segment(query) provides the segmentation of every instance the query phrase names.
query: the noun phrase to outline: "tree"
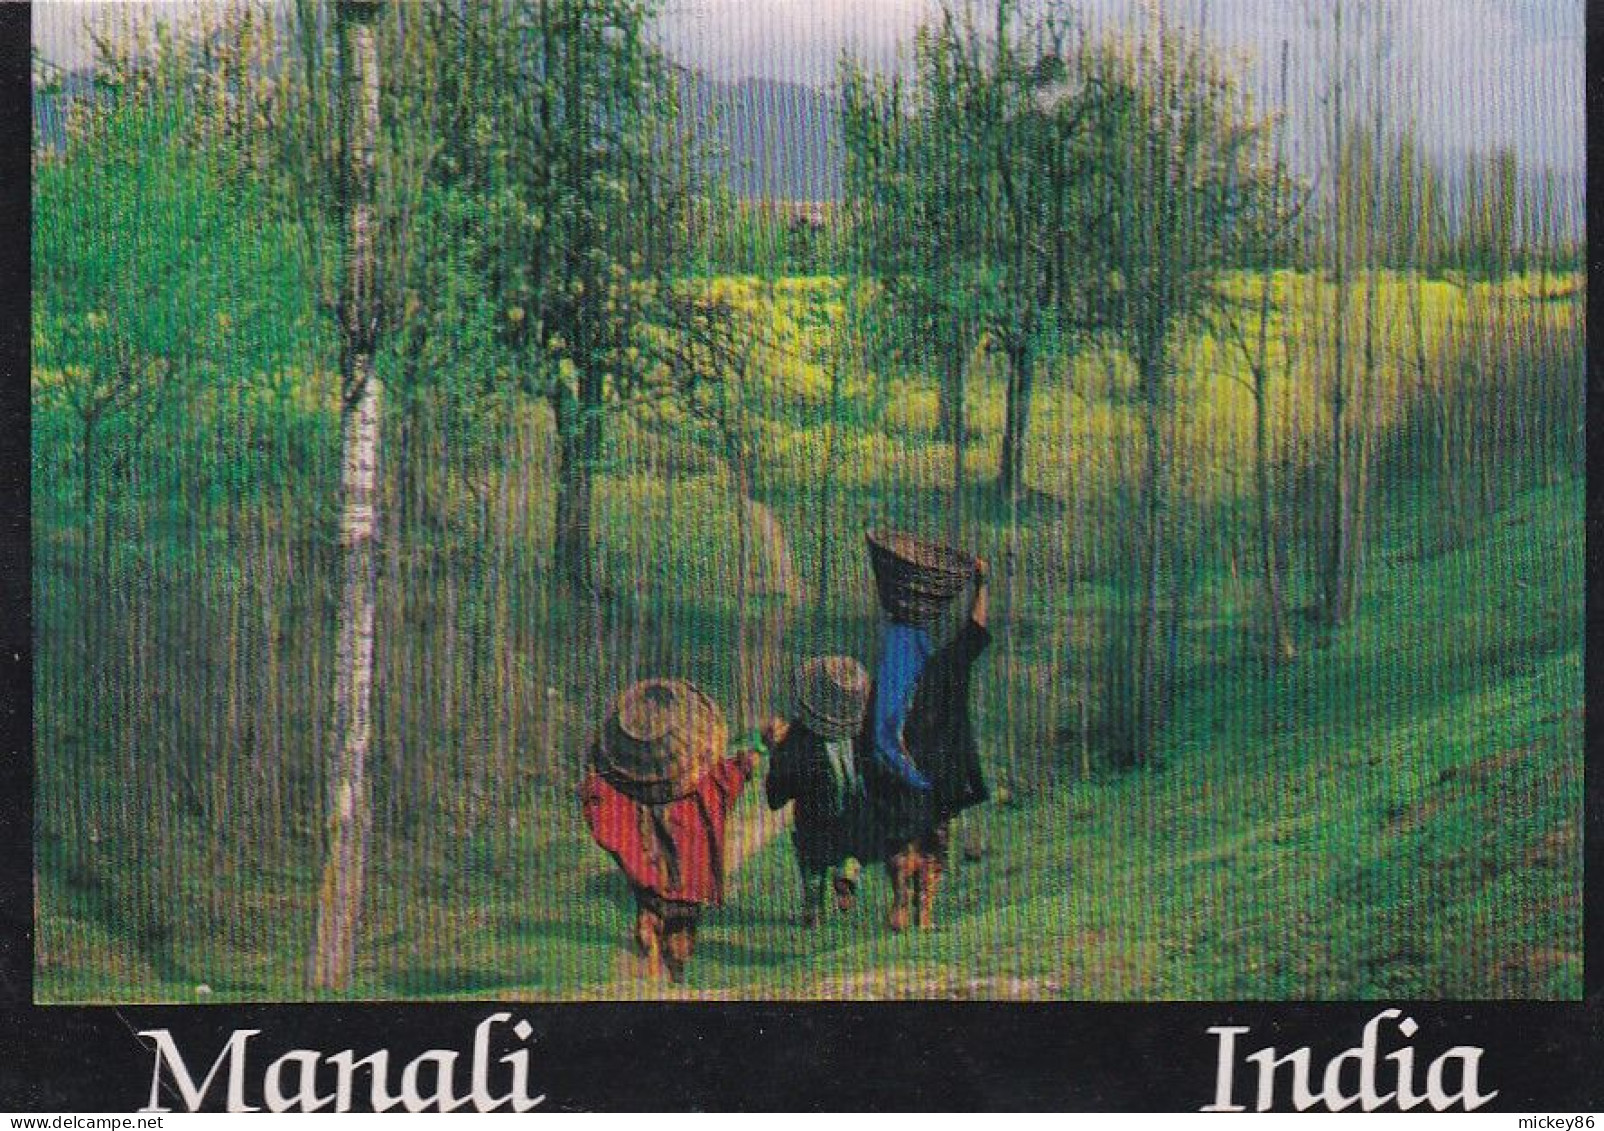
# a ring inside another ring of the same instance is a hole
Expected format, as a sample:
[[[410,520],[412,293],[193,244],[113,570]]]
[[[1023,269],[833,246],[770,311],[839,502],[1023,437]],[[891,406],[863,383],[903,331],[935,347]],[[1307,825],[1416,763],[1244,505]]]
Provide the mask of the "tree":
[[[184,307],[186,286],[201,286],[221,249],[243,250],[215,180],[215,164],[163,141],[161,121],[144,95],[125,88],[97,107],[78,106],[65,154],[39,169],[34,265],[36,364],[59,377],[47,384],[46,395],[58,396],[73,418],[81,528],[79,568],[83,584],[94,591],[108,584],[114,490],[164,412],[185,400],[200,370],[218,350],[217,323],[190,328]],[[67,212],[71,196],[97,200],[120,199],[126,207]],[[158,173],[154,155],[171,159]]]
[[[773,404],[780,393],[773,368],[758,361],[763,340],[751,317],[741,318],[731,302],[716,291],[708,294],[683,294],[671,300],[678,311],[671,328],[660,328],[652,336],[652,353],[661,363],[669,382],[650,403],[657,411],[659,424],[684,432],[709,434],[728,471],[736,526],[735,655],[735,719],[740,727],[757,727],[770,713],[769,698],[779,684],[784,643],[801,589],[784,532],[774,514],[757,499],[756,483],[761,467],[759,422],[763,406]],[[748,617],[755,600],[759,616]]]
[[[341,125],[345,158],[346,262],[341,304],[342,463],[340,535],[344,578],[336,658],[333,736],[337,746],[329,779],[328,840],[311,967],[314,989],[343,989],[348,983],[354,962],[357,925],[364,883],[371,810],[366,772],[371,735],[372,667],[374,636],[379,445],[382,385],[373,365],[377,345],[375,171],[379,131],[379,58],[374,23],[383,0],[341,0],[338,10],[342,47],[343,111]]]
[[[1258,230],[1251,236],[1260,254],[1257,306],[1254,326],[1248,327],[1230,302],[1222,303],[1220,322],[1225,326],[1248,368],[1254,408],[1254,440],[1253,467],[1259,553],[1265,620],[1265,637],[1262,656],[1268,666],[1292,660],[1296,654],[1288,622],[1283,588],[1284,564],[1278,560],[1275,509],[1270,469],[1268,399],[1272,371],[1269,352],[1269,332],[1273,308],[1274,276],[1279,253],[1285,250],[1298,209],[1290,197],[1292,187],[1286,175],[1284,154],[1288,44],[1283,40],[1280,62],[1281,114],[1276,132],[1275,154],[1270,167],[1269,208],[1265,210]],[[1283,363],[1283,379],[1289,379],[1293,355],[1287,349]]]
[[[1519,226],[1521,212],[1519,162],[1514,150],[1508,147],[1499,147],[1486,154],[1473,154],[1466,160],[1462,247],[1459,256],[1461,267],[1477,278],[1498,279],[1524,269],[1525,252]]]
[[[72,500],[53,496],[66,470],[84,510],[82,553],[82,651],[66,661],[78,672],[68,718],[93,740],[64,756],[61,777],[75,791],[97,771],[96,757],[116,754],[120,800],[77,828],[101,828],[100,848],[82,848],[81,862],[113,894],[120,926],[159,956],[175,917],[194,913],[179,884],[192,836],[232,839],[271,852],[258,836],[276,825],[279,778],[264,757],[263,728],[241,708],[258,637],[242,629],[242,608],[266,591],[257,572],[263,515],[273,491],[298,473],[276,455],[313,448],[305,433],[264,444],[263,403],[304,358],[301,332],[313,319],[309,280],[255,157],[246,78],[270,52],[266,44],[247,49],[250,7],[187,12],[166,25],[137,10],[104,17],[91,86],[74,81],[59,93],[53,126],[41,134],[35,185],[35,498],[47,525],[73,515]],[[71,826],[92,811],[67,804],[45,818]],[[210,719],[200,728],[163,705],[163,695]],[[208,686],[213,672],[227,709],[211,712]],[[180,627],[162,627],[163,609],[182,608]],[[131,886],[118,874],[129,861],[141,862]],[[56,707],[45,700],[39,713],[46,732]]]
[[[483,4],[436,3],[427,10],[448,48],[438,55],[443,174],[454,184],[464,236],[480,240],[479,271],[498,308],[498,332],[519,369],[520,388],[548,402],[559,440],[554,545],[558,576],[579,593],[594,590],[591,536],[591,483],[602,458],[605,417],[664,380],[664,370],[649,346],[649,328],[672,318],[676,254],[687,238],[685,217],[692,200],[689,162],[677,120],[674,69],[646,36],[652,8],[645,0],[498,0]]]
[[[983,43],[972,22],[966,20],[961,31],[949,7],[942,20],[960,90],[965,92],[982,161],[978,181],[982,236],[996,287],[986,331],[1008,361],[1004,423],[997,487],[1002,498],[1014,500],[1024,493],[1025,451],[1037,363],[1047,341],[1065,339],[1065,332],[1083,328],[1072,321],[1078,284],[1093,277],[1070,251],[1078,234],[1089,225],[1082,180],[1096,165],[1075,158],[1095,115],[1104,108],[1097,84],[1080,85],[1079,59],[1067,54],[1070,28],[1052,14],[1029,28],[1015,28],[1015,10],[1008,0],[997,0],[991,61],[985,62]],[[1072,320],[1061,324],[1057,317],[1068,312]]]
[[[1420,447],[1417,455],[1427,457],[1423,465],[1436,471],[1440,499],[1437,516],[1448,525],[1447,540],[1454,543],[1463,537],[1474,508],[1461,496],[1460,465],[1463,453],[1449,386],[1440,367],[1431,364],[1425,292],[1426,271],[1444,252],[1448,230],[1441,176],[1410,128],[1398,140],[1394,151],[1396,230],[1389,241],[1396,250],[1404,271],[1404,312],[1408,353],[1404,363],[1414,376],[1414,404],[1427,427],[1410,438]]]
[[[156,445],[175,442],[170,430],[196,393],[235,391],[250,379],[236,370],[281,365],[289,351],[282,326],[296,321],[298,287],[278,229],[238,220],[266,204],[261,182],[237,176],[220,105],[201,96],[238,58],[203,12],[176,31],[124,11],[89,33],[98,47],[91,89],[68,95],[47,75],[43,96],[54,101],[55,137],[39,143],[36,161],[33,270],[35,366],[53,375],[39,394],[70,410],[81,522],[80,569],[86,587],[97,569],[101,586],[108,584],[116,514],[131,502],[129,475]],[[194,109],[175,131],[171,106],[182,99]],[[207,318],[197,320],[193,303],[198,292],[211,299]],[[247,282],[231,270],[238,262],[251,262],[258,272]],[[193,468],[186,478],[192,504],[204,475]]]
[[[1089,149],[1102,96],[1097,86],[1081,83],[1078,43],[1066,21],[1052,14],[1027,26],[1010,0],[997,0],[990,36],[975,23],[972,9],[949,5],[916,38],[914,81],[871,83],[849,64],[844,70],[844,139],[848,154],[847,191],[858,237],[860,268],[879,286],[896,338],[941,357],[942,432],[955,443],[955,481],[960,478],[966,429],[962,421],[963,365],[982,336],[1007,358],[1006,409],[997,488],[1010,499],[1024,488],[1024,452],[1038,360],[1044,348],[1082,326],[1082,289],[1096,274],[1087,269],[1083,235],[1091,226],[1089,181],[1095,170]]]
[[[1329,0],[1331,43],[1325,121],[1323,250],[1328,259],[1332,297],[1329,330],[1328,401],[1331,427],[1327,529],[1320,557],[1320,612],[1327,625],[1342,626],[1355,611],[1362,575],[1371,433],[1370,416],[1377,364],[1379,274],[1384,251],[1381,238],[1384,221],[1381,193],[1386,156],[1383,145],[1384,116],[1391,92],[1383,76],[1389,45],[1386,9],[1377,7],[1360,14],[1371,19],[1368,27],[1354,18],[1344,0]],[[1366,273],[1363,340],[1357,366],[1352,355],[1350,306],[1356,273]],[[1369,97],[1370,120],[1367,127],[1353,110],[1360,97]],[[1366,63],[1359,51],[1363,37],[1368,37],[1372,56]]]
[[[1180,580],[1173,537],[1173,434],[1182,378],[1177,347],[1182,332],[1198,324],[1217,303],[1217,276],[1242,261],[1273,202],[1272,178],[1262,155],[1263,125],[1201,38],[1177,28],[1160,9],[1133,43],[1106,45],[1097,57],[1095,74],[1115,102],[1106,192],[1113,221],[1110,268],[1103,317],[1134,367],[1143,441],[1132,552],[1122,590],[1127,603],[1116,636],[1109,708],[1116,758],[1137,763],[1149,761],[1173,691],[1173,654],[1180,623]]]
[[[1446,233],[1441,176],[1411,130],[1406,130],[1397,140],[1394,157],[1396,198],[1393,214],[1396,226],[1388,241],[1394,249],[1405,272],[1405,301],[1409,330],[1410,362],[1422,392],[1429,377],[1424,288],[1426,274],[1441,252]]]
[[[978,343],[989,287],[973,201],[974,146],[963,142],[963,131],[972,126],[956,111],[950,42],[926,28],[918,34],[916,53],[923,84],[912,94],[900,79],[874,81],[849,59],[842,66],[843,135],[846,153],[845,183],[855,281],[866,283],[853,301],[869,312],[873,340],[883,354],[934,362],[938,368],[938,435],[953,442],[952,506],[949,511],[949,538],[962,537],[963,452],[969,429],[963,413],[966,363]]]

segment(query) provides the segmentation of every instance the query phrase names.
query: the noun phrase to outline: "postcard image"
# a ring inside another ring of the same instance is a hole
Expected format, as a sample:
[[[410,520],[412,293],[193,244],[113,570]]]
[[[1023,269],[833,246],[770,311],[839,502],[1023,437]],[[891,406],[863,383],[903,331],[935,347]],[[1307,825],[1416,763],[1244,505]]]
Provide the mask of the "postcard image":
[[[41,1058],[0,1105],[25,1110],[904,1106],[1503,1110],[1596,1104],[1597,965],[1584,968],[1586,481],[1587,266],[1584,6],[1574,1],[1046,0],[235,0],[41,5],[6,17],[31,69],[14,114],[27,180],[26,439],[27,587],[15,589],[32,750],[17,787],[15,1037]],[[750,1058],[739,1080],[671,1058],[602,1087],[600,1062],[649,1033]],[[71,1033],[100,1033],[121,1065],[102,1087],[77,1078]]]

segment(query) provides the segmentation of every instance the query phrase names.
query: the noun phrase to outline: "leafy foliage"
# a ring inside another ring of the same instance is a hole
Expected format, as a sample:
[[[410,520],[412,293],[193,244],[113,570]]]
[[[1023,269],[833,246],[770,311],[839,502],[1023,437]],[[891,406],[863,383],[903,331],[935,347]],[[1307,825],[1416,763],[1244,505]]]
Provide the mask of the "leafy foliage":
[[[1268,671],[1246,661],[1253,615],[1247,452],[1263,419],[1291,607],[1317,600],[1333,278],[1286,265],[1322,251],[1305,216],[1300,246],[1264,247],[1289,207],[1258,121],[1203,44],[1147,30],[1100,41],[1002,9],[1002,24],[976,28],[958,7],[926,29],[902,84],[847,69],[850,196],[839,212],[843,273],[796,278],[775,234],[699,228],[723,198],[693,178],[645,5],[613,0],[385,5],[379,363],[387,398],[376,619],[373,881],[355,995],[628,995],[613,963],[626,895],[585,840],[571,797],[587,737],[619,684],[665,670],[690,675],[724,703],[744,695],[742,644],[799,576],[814,615],[788,628],[783,656],[873,649],[875,614],[860,533],[883,523],[932,534],[963,503],[962,543],[994,562],[996,646],[975,689],[985,762],[1001,801],[972,818],[994,850],[956,873],[950,934],[895,940],[850,920],[805,943],[785,923],[792,880],[783,839],[747,858],[697,978],[701,989],[749,995],[1389,996],[1401,993],[1576,994],[1580,983],[1576,598],[1585,347],[1584,283],[1517,249],[1541,232],[1492,176],[1478,221],[1400,130],[1353,164],[1350,196],[1387,177],[1374,294],[1370,589],[1346,628],[1289,617],[1299,661]],[[202,980],[230,1001],[297,994],[316,876],[336,596],[341,195],[331,9],[305,0],[290,22],[234,8],[200,37],[154,33],[106,56],[98,88],[36,152],[33,440],[41,998],[187,1000]],[[1269,385],[1262,418],[1227,315],[1262,302]],[[1151,625],[1163,708],[1130,727]],[[967,489],[1006,467],[1011,443],[1031,489],[998,498]],[[555,539],[582,490],[596,501],[582,543]],[[1470,231],[1487,266],[1432,277]],[[554,588],[578,545],[594,586]],[[736,245],[749,277],[718,273],[717,240]],[[1355,342],[1366,330],[1358,302],[1344,312]],[[1454,928],[1420,933],[1421,907]]]

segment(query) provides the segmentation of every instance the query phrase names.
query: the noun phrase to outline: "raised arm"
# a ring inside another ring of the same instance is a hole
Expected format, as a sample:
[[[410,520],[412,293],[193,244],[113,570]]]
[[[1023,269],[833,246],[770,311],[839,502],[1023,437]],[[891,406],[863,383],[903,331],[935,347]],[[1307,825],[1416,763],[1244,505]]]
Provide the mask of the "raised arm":
[[[988,607],[988,589],[989,567],[985,560],[977,557],[975,564],[975,585],[970,612],[970,619],[981,628],[987,627]]]
[[[765,798],[769,808],[777,810],[796,797],[798,786],[795,762],[789,750],[782,749],[782,745],[789,733],[789,724],[783,719],[774,716],[762,727],[761,736],[769,755],[768,771],[765,780]]]

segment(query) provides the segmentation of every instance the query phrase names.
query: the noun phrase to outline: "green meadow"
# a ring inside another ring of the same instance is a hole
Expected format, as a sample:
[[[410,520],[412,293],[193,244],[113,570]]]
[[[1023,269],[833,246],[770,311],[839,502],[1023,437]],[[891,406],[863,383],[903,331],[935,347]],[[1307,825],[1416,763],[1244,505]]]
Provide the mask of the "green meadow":
[[[1003,412],[1002,373],[982,343],[970,367],[964,544],[993,562],[995,645],[977,671],[976,709],[994,801],[963,816],[937,930],[897,936],[883,926],[890,884],[872,871],[857,910],[805,933],[784,817],[766,814],[757,781],[736,808],[728,905],[708,916],[686,986],[642,982],[624,949],[631,900],[614,866],[586,837],[573,791],[606,694],[639,675],[668,671],[698,680],[745,729],[787,702],[782,678],[742,693],[739,674],[767,655],[773,671],[824,648],[872,658],[874,607],[861,533],[882,523],[942,536],[951,495],[952,445],[937,438],[934,387],[907,361],[874,369],[833,344],[849,283],[840,277],[711,279],[762,332],[739,395],[755,461],[751,504],[742,504],[713,437],[674,404],[644,403],[610,418],[593,527],[602,596],[579,601],[548,586],[554,434],[544,405],[507,395],[464,409],[424,392],[387,423],[379,585],[374,843],[351,998],[888,997],[1131,999],[1498,997],[1577,998],[1581,991],[1582,620],[1581,331],[1573,277],[1421,281],[1432,392],[1417,388],[1405,318],[1412,278],[1383,276],[1386,339],[1368,416],[1374,474],[1361,603],[1339,632],[1310,611],[1322,417],[1318,276],[1277,273],[1271,431],[1296,661],[1264,665],[1251,514],[1252,399],[1235,349],[1205,332],[1186,344],[1177,428],[1186,563],[1175,706],[1155,757],[1136,770],[1110,765],[1099,741],[1099,703],[1118,626],[1112,543],[1136,412],[1119,357],[1093,348],[1054,361],[1043,376],[1029,430],[1024,497],[1004,502],[992,491]],[[256,372],[247,340],[220,354],[246,371],[183,400],[127,455],[119,494],[86,516],[70,437],[72,372],[34,371],[37,834],[35,996],[41,1003],[301,999],[322,856],[317,751],[325,741],[336,595],[337,381],[317,353]],[[1531,407],[1519,447],[1502,440],[1469,393]]]
[[[1396,78],[1380,22],[1319,31],[1307,168],[1286,157],[1294,106],[1254,107],[1222,45],[1159,12],[1080,37],[1055,6],[932,9],[895,83],[843,58],[834,88],[794,122],[688,70],[655,41],[659,7],[644,0],[261,4],[239,0],[155,29],[117,5],[85,71],[34,56],[31,396],[35,1000],[48,1003],[510,998],[1578,999],[1582,992],[1583,622],[1586,326],[1580,200],[1509,147],[1451,158],[1382,92]],[[869,867],[858,908],[804,931],[787,824],[754,781],[731,816],[727,903],[707,914],[685,984],[649,980],[626,945],[633,899],[579,812],[588,746],[620,689],[651,675],[690,678],[722,705],[737,749],[789,701],[796,663],[829,652],[875,661],[878,614],[864,532],[887,526],[954,543],[989,562],[992,644],[976,671],[972,702],[992,799],[961,816],[933,930],[889,931],[887,877]],[[836,152],[838,200],[737,199],[735,147],[788,120],[777,142],[804,164]]]

